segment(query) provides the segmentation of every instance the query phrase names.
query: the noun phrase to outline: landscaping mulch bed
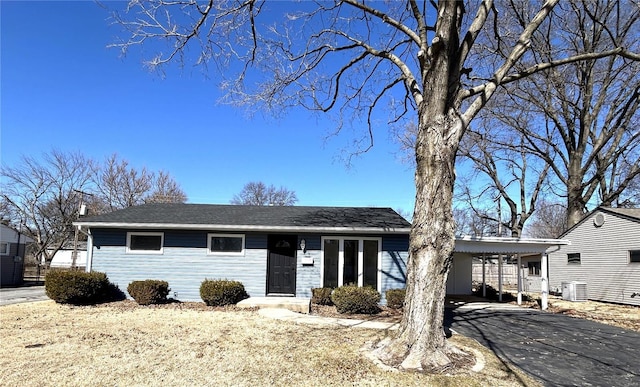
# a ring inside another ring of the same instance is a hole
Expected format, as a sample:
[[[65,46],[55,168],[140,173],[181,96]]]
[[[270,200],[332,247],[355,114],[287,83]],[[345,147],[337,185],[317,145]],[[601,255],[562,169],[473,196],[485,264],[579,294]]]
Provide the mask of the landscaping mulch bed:
[[[342,314],[337,311],[335,306],[331,306],[312,304],[311,307],[311,314],[326,317],[355,319],[367,321],[374,321],[396,323],[400,321],[402,317],[402,309],[394,309],[383,306],[380,307],[381,311],[376,314]]]

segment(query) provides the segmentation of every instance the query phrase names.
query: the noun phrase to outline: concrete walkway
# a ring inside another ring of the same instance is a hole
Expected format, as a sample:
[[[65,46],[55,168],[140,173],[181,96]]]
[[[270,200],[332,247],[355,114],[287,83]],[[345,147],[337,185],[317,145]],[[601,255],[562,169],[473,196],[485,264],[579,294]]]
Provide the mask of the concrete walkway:
[[[503,304],[480,303],[473,303],[445,309],[445,325],[454,331],[477,340],[492,351],[508,366],[512,364],[548,386],[640,386],[640,333],[612,326],[559,314],[555,314]]]
[[[376,321],[370,321],[350,319],[324,317],[313,315],[297,313],[287,309],[273,308],[265,308],[259,310],[259,314],[270,318],[302,324],[321,326],[352,328],[383,329],[384,330],[394,330],[398,329],[398,324]]]

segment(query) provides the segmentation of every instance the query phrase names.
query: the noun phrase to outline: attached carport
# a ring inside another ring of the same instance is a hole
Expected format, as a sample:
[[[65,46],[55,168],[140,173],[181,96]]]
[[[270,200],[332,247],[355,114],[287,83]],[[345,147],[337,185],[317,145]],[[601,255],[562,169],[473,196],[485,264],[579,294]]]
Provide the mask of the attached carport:
[[[558,246],[571,244],[568,240],[552,239],[486,237],[461,236],[456,238],[454,254],[454,263],[447,286],[447,292],[454,295],[457,285],[466,280],[471,284],[470,269],[468,277],[465,269],[467,260],[471,266],[471,257],[476,256],[482,258],[483,266],[483,291],[486,287],[485,274],[485,263],[488,256],[498,256],[499,288],[499,297],[502,297],[502,282],[503,273],[502,266],[503,256],[516,256],[518,267],[518,290],[517,294],[518,304],[522,303],[522,293],[521,256],[526,255],[539,254],[541,258],[541,306],[544,311],[548,308],[549,281],[548,264],[548,253],[555,250]]]

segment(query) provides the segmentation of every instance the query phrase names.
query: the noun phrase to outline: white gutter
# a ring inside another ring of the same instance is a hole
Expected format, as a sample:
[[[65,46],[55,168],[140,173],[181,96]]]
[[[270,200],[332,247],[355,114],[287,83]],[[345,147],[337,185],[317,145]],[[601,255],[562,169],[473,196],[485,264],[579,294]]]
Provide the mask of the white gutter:
[[[361,233],[409,234],[410,228],[359,227],[324,227],[302,226],[272,226],[250,225],[235,225],[205,224],[141,223],[111,222],[74,222],[73,225],[90,228],[115,228],[138,229],[170,229],[193,230],[210,230],[256,232],[308,232],[331,233],[350,233],[354,234]]]
[[[560,245],[570,245],[570,240],[558,239],[534,238],[503,237],[487,236],[480,237],[465,235],[455,237],[457,241],[482,242],[491,243],[501,243],[530,244],[537,244]]]

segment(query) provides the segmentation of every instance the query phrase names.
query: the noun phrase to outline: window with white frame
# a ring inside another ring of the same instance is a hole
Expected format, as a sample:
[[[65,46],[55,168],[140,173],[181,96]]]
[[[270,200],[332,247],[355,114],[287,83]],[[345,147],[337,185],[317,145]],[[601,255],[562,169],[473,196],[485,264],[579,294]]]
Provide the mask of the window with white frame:
[[[629,253],[629,262],[632,263],[640,263],[640,250],[630,250]]]
[[[162,254],[163,252],[164,233],[160,232],[127,232],[127,252],[132,253]]]
[[[245,243],[245,236],[242,234],[208,234],[208,254],[215,255],[244,255]]]
[[[567,254],[567,262],[570,264],[580,264],[581,262],[581,254],[579,253],[571,253]]]
[[[378,290],[380,289],[381,243],[381,238],[349,237],[324,237],[322,240],[322,251],[323,255],[322,264],[322,286],[333,288],[349,284],[355,284],[359,286],[371,286]]]
[[[1,244],[0,242],[0,255],[9,255],[10,249],[10,243],[6,242],[2,242]]]

